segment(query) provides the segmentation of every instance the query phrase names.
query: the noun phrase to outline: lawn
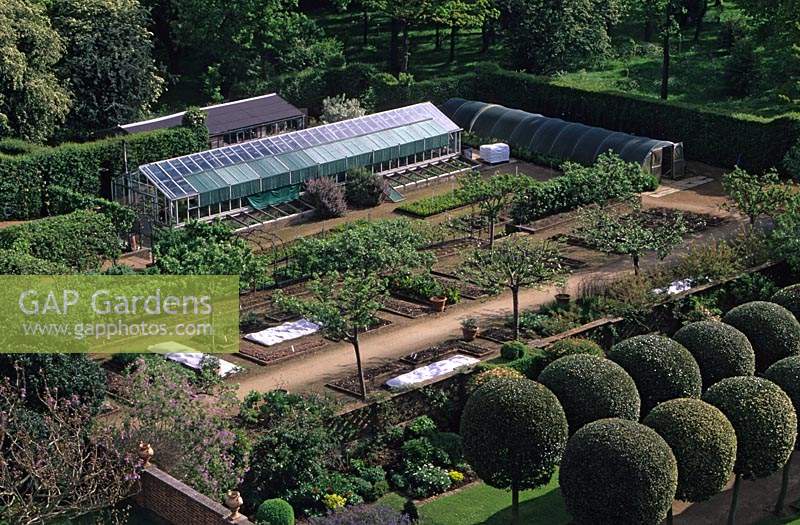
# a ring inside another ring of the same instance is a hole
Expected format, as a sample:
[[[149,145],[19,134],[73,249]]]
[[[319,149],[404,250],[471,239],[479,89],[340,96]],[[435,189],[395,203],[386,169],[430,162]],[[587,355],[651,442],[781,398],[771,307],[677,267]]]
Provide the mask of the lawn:
[[[757,95],[743,98],[734,98],[728,95],[724,78],[727,53],[722,41],[725,21],[737,17],[737,9],[733,0],[727,0],[723,10],[712,7],[707,13],[699,42],[693,43],[694,27],[688,27],[679,35],[673,36],[669,100],[694,104],[724,112],[750,114],[770,117],[800,110],[800,105],[788,103],[771,87],[780,78],[764,78],[756,89]],[[556,75],[551,79],[556,84],[602,91],[629,93],[655,98],[659,97],[662,53],[660,43],[644,42],[642,22],[632,21],[619,25],[613,32],[614,56],[590,68]],[[419,26],[410,32],[410,49],[409,70],[418,81],[472,71],[474,64],[483,61],[500,62],[502,58],[501,43],[482,54],[480,31],[464,31],[458,36],[455,62],[448,61],[448,35],[446,29],[442,33],[442,47],[435,49],[435,30],[430,27]],[[382,69],[386,68],[389,34],[386,17],[373,16],[367,46],[361,44],[361,16],[358,12],[342,13],[328,8],[310,13],[328,33],[343,41],[348,62],[368,62]],[[779,71],[780,67],[763,48],[756,51],[763,64],[763,72]]]

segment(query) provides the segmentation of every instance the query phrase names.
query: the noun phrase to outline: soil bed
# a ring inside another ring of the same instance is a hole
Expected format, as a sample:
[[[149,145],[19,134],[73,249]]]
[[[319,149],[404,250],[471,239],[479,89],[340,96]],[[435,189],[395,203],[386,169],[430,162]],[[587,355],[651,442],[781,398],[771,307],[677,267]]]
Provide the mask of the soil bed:
[[[294,342],[287,342],[271,347],[265,347],[247,340],[241,340],[238,354],[247,359],[263,366],[268,366],[299,355],[309,353],[317,350],[328,344],[329,341],[320,336],[312,336],[299,339]]]
[[[382,310],[398,315],[412,319],[420,317],[430,313],[430,308],[416,303],[389,296],[384,299]]]
[[[461,297],[474,300],[489,295],[487,291],[476,285],[453,276],[447,276],[435,274],[434,278],[446,287],[455,287],[459,292]]]
[[[425,349],[421,351],[406,355],[400,358],[402,362],[413,365],[418,365],[429,362],[438,360],[456,353],[462,353],[471,355],[477,357],[482,357],[490,354],[493,350],[459,340],[453,339]]]
[[[438,243],[427,248],[427,250],[433,251],[437,259],[462,254],[467,250],[485,247],[486,242],[480,239],[467,237],[465,238],[455,239]]]
[[[376,317],[374,323],[364,331],[359,333],[360,335],[377,330],[393,323],[389,320],[382,318]],[[326,339],[335,342],[340,342],[342,339],[335,338],[331,336],[325,335]]]
[[[411,370],[415,367],[398,361],[393,361],[380,366],[363,370],[364,374],[365,382],[369,390],[374,390],[380,387],[382,383],[382,379],[390,375],[397,375]],[[360,383],[358,374],[354,374],[326,384],[326,386],[335,390],[358,397],[360,394]]]

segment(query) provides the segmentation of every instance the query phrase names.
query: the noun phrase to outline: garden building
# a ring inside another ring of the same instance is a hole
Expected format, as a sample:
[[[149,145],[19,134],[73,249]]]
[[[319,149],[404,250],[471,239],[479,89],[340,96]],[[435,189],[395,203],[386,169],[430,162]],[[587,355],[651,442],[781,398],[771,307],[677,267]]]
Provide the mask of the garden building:
[[[206,115],[206,125],[209,131],[209,147],[215,148],[268,136],[292,130],[305,128],[306,118],[303,112],[275,93],[200,108]],[[119,126],[120,132],[130,134],[179,126],[185,112],[181,112],[148,120]]]
[[[362,167],[384,175],[392,181],[395,176],[448,165],[460,152],[460,128],[429,102],[418,104],[352,119],[250,141],[144,165],[116,179],[113,186],[114,198],[139,210],[140,232],[146,235],[154,225],[179,226],[191,219],[208,220],[219,217],[238,218],[247,226],[306,211],[306,205],[298,199],[307,180],[329,176],[344,184],[348,169]],[[443,176],[446,169],[438,168],[437,176]]]
[[[443,112],[467,132],[472,133],[488,141],[502,141],[519,150],[525,150],[535,155],[591,165],[600,154],[613,150],[625,160],[638,163],[647,171],[659,177],[682,178],[684,170],[683,144],[653,139],[562,120],[490,103],[453,98],[443,104]]]

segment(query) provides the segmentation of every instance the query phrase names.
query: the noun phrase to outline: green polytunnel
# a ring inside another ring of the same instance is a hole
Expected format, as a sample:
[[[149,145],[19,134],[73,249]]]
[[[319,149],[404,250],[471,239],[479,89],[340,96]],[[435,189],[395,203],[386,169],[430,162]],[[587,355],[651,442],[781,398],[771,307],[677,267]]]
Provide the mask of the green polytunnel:
[[[645,169],[657,175],[679,177],[683,175],[684,163],[682,143],[653,139],[562,120],[490,103],[454,98],[444,103],[442,111],[466,131],[488,140],[503,141],[516,148],[536,154],[591,165],[603,153],[613,151],[626,161],[638,163]]]
[[[201,206],[252,196],[267,192],[274,196],[276,190],[290,186],[294,187],[314,178],[334,176],[354,167],[369,167],[439,148],[448,148],[454,143],[453,136],[462,130],[431,103],[427,102],[375,114],[242,143],[140,166],[138,171],[170,201],[197,196]]]

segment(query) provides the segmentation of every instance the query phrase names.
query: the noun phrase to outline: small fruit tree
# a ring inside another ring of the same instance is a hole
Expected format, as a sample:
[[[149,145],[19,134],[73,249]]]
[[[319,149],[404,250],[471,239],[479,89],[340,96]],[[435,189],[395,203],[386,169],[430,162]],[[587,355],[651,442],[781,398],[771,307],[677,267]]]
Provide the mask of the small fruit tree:
[[[724,379],[710,388],[703,396],[703,400],[721,410],[733,425],[737,438],[737,451],[734,471],[736,478],[728,522],[731,525],[735,522],[735,515],[739,491],[742,479],[756,479],[766,477],[776,472],[785,465],[794,447],[797,431],[797,418],[791,401],[784,391],[774,383],[766,379],[755,377],[733,377]]]
[[[592,525],[600,523],[661,523],[668,514],[677,488],[678,472],[676,460],[668,444],[651,428],[633,421],[612,418],[599,420],[588,424],[577,431],[569,440],[560,467],[560,484],[566,507],[576,525]]]
[[[480,286],[495,291],[505,288],[510,289],[512,294],[513,312],[514,340],[519,337],[519,292],[521,288],[541,286],[563,280],[566,270],[562,264],[558,246],[550,242],[533,241],[527,238],[515,236],[500,243],[492,250],[476,250],[468,256],[462,265],[460,273]]]
[[[500,215],[511,203],[515,196],[533,183],[533,179],[526,176],[520,176],[509,174],[497,174],[485,180],[479,172],[472,172],[460,180],[461,186],[455,190],[456,197],[464,202],[474,203],[478,206],[481,216],[489,223],[489,240],[490,250],[494,245],[495,225]]]
[[[353,347],[355,354],[362,399],[366,399],[367,393],[363,370],[359,335],[370,327],[376,320],[375,314],[380,308],[386,293],[386,281],[373,274],[346,273],[341,280],[338,273],[334,272],[321,279],[315,280],[309,286],[313,297],[309,299],[297,299],[278,292],[275,298],[277,304],[291,311],[295,312],[320,325],[322,330],[334,338],[348,341]]]
[[[647,252],[652,251],[656,253],[659,259],[664,259],[681,241],[688,229],[681,214],[668,223],[655,225],[647,223],[647,217],[638,211],[639,203],[635,202],[635,212],[621,216],[616,216],[600,206],[590,206],[580,210],[581,225],[573,233],[589,246],[607,254],[624,254],[630,256],[634,267],[634,272],[637,276],[640,271],[640,258]]]
[[[631,337],[614,345],[607,356],[627,371],[635,382],[642,400],[642,414],[647,415],[651,409],[661,402],[676,398],[687,397],[700,398],[702,382],[699,366],[687,349],[678,343],[666,337],[653,334]]]
[[[463,439],[464,456],[484,483],[497,488],[510,488],[512,492],[512,516],[515,525],[519,519],[519,491],[544,485],[550,480],[559,462],[567,440],[568,427],[564,412],[555,395],[541,384],[526,379],[498,378],[487,382],[473,393],[468,400],[463,411],[460,432]]]
[[[700,502],[708,499],[723,489],[732,474],[736,456],[737,441],[734,428],[725,415],[717,408],[699,399],[681,398],[667,401],[656,406],[642,422],[653,429],[667,442],[675,455],[678,467],[678,486],[675,498],[683,501]]]
[[[575,354],[562,357],[549,364],[539,376],[538,380],[555,394],[564,409],[568,422],[571,435],[586,424],[599,419],[610,418],[619,418],[638,421],[640,412],[640,401],[638,392],[634,381],[622,367],[607,359],[587,354]]]

